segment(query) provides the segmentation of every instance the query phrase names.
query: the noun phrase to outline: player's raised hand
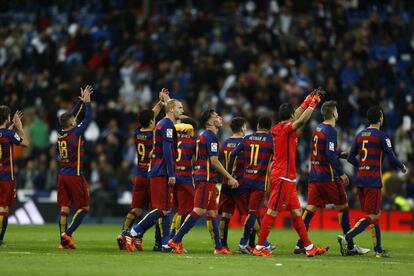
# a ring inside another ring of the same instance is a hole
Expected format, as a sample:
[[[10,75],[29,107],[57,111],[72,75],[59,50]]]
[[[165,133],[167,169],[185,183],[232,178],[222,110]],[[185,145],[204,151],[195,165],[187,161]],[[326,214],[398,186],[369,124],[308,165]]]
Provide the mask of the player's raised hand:
[[[83,90],[81,87],[81,96],[79,98],[82,102],[86,103],[90,102],[90,97],[93,92],[93,87],[91,85],[87,85]]]
[[[159,98],[161,102],[166,103],[170,98],[168,89],[164,88],[163,87],[159,93]]]
[[[320,94],[315,94],[312,99],[311,104],[310,102],[309,107],[312,107],[310,108],[315,109],[320,102],[321,102],[321,98]]]
[[[13,118],[13,123],[14,127],[15,127],[20,130],[20,129],[24,128],[22,126],[21,118],[23,117],[23,113],[22,112],[18,110],[15,114]]]
[[[228,185],[234,189],[235,188],[239,187],[239,183],[235,178],[231,177],[228,182]]]
[[[340,176],[340,178],[344,186],[347,186],[349,183],[349,179],[347,175],[345,174],[344,174]]]

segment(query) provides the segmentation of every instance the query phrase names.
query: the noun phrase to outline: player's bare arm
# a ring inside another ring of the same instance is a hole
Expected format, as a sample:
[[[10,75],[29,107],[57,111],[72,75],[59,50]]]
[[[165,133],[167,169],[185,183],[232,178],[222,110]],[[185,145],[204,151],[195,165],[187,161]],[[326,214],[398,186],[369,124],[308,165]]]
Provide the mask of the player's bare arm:
[[[169,93],[168,89],[164,88],[163,87],[159,93],[159,100],[155,105],[152,110],[153,110],[154,114],[154,119],[156,118],[164,106],[166,102],[170,99],[169,94]]]
[[[228,185],[234,188],[237,188],[239,185],[238,181],[229,173],[226,170],[219,160],[217,156],[210,156],[210,161],[213,166],[220,174],[228,179]]]
[[[308,108],[303,112],[299,118],[300,119],[295,120],[292,125],[293,130],[296,130],[303,126],[311,117],[314,110],[321,100],[321,98],[320,94],[317,93],[317,94],[313,96],[311,103],[310,103]]]

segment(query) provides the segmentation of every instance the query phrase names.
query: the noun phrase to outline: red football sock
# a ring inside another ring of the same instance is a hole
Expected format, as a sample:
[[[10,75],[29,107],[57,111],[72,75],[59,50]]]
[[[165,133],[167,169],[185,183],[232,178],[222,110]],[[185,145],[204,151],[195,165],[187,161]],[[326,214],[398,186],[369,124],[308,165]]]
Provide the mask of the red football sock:
[[[262,220],[258,241],[257,245],[262,246],[264,246],[274,222],[274,217],[266,213]]]
[[[305,225],[301,216],[293,216],[292,218],[293,222],[293,226],[298,234],[305,247],[306,247],[312,244],[310,240],[309,241],[308,233],[306,229]]]

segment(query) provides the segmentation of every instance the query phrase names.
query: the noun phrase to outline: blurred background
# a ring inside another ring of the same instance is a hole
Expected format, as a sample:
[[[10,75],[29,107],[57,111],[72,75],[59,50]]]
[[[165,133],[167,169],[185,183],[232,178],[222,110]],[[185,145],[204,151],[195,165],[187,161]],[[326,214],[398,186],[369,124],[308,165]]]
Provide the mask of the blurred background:
[[[338,101],[339,116],[338,129],[340,150],[348,150],[356,132],[365,126],[365,112],[371,105],[380,104],[386,113],[384,131],[391,137],[398,156],[412,170],[406,177],[396,173],[386,159],[384,165],[383,209],[389,210],[413,211],[414,185],[413,155],[414,83],[414,1],[391,0],[377,1],[340,0],[206,1],[187,0],[183,1],[81,0],[36,1],[24,0],[0,0],[0,83],[1,103],[24,111],[24,126],[32,142],[31,147],[24,150],[17,148],[15,154],[15,172],[21,203],[31,198],[38,202],[54,203],[56,196],[57,169],[56,134],[58,113],[73,106],[82,87],[90,83],[94,88],[93,100],[94,120],[85,134],[85,170],[91,193],[91,220],[101,222],[107,217],[122,216],[129,206],[135,153],[133,131],[137,125],[137,112],[153,106],[162,87],[168,88],[172,97],[182,100],[187,114],[197,119],[204,108],[216,108],[224,118],[225,125],[220,134],[220,140],[232,135],[228,124],[235,115],[248,118],[250,131],[254,130],[258,116],[268,114],[277,122],[277,110],[280,104],[287,101],[297,106],[314,87],[321,86],[328,92],[326,98]],[[298,149],[298,187],[302,201],[306,203],[309,146],[312,130],[321,119],[318,111],[301,132]],[[343,167],[352,180],[347,189],[351,208],[358,208],[352,167],[344,161]]]

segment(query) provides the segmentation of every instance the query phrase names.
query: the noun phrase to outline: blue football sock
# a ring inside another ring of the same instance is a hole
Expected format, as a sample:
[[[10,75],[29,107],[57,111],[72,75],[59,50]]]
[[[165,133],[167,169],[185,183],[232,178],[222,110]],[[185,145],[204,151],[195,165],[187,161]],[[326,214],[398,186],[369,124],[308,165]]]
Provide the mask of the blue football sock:
[[[159,218],[157,223],[155,223],[155,243],[157,246],[161,246],[162,244],[162,238],[161,229],[159,221],[160,220]],[[145,234],[145,231],[144,232]]]
[[[67,230],[66,229],[66,233],[70,236],[72,236],[73,232],[75,232],[78,227],[79,227],[87,213],[88,212],[84,209],[80,208],[81,209],[78,209],[72,219],[72,221]]]
[[[4,213],[0,213],[0,241],[3,241],[6,231],[8,224],[8,216],[7,212],[2,212]]]
[[[347,241],[348,242],[353,239],[353,238],[359,234],[364,231],[369,224],[369,222],[367,218],[362,218],[364,219],[360,219],[355,225],[345,236],[345,238]]]
[[[240,245],[245,246],[246,246],[250,236],[253,230],[255,222],[256,222],[257,218],[255,215],[251,214],[249,214],[246,218],[244,226],[243,236],[240,241]]]
[[[173,238],[173,241],[177,243],[182,241],[184,235],[189,232],[189,231],[195,224],[200,217],[199,215],[194,212],[191,212],[191,214],[189,214],[180,228],[177,233]]]
[[[162,240],[162,245],[168,245],[168,242],[170,238],[169,236],[170,234],[170,219],[169,215],[165,215],[160,218],[160,224]]]
[[[212,217],[211,219],[213,236],[215,245],[215,249],[219,249],[219,251],[223,247],[221,242],[219,230],[219,223],[216,217]]]
[[[338,219],[344,234],[348,233],[349,232],[351,228],[350,225],[349,216],[349,212],[348,208],[346,208],[338,212]],[[348,246],[347,244],[348,249],[352,249],[354,248],[354,244],[353,239],[352,239],[348,241]]]
[[[227,246],[228,232],[229,225],[230,219],[229,219],[225,217],[221,217],[220,219],[219,228],[220,232],[221,242],[223,246]]]
[[[374,247],[374,251],[380,253],[384,252],[383,251],[381,244],[381,233],[380,228],[378,224],[372,224],[370,225],[372,237]]]
[[[302,217],[303,220],[307,231],[308,231],[310,223],[314,215],[314,212],[311,211],[306,209],[303,214]],[[304,248],[304,246],[303,242],[299,239],[297,242],[297,247],[302,248]]]
[[[163,212],[157,209],[154,209],[148,213],[139,223],[132,228],[137,234],[136,236],[141,237],[142,237],[146,230],[148,229],[157,222],[158,219],[163,216]]]

